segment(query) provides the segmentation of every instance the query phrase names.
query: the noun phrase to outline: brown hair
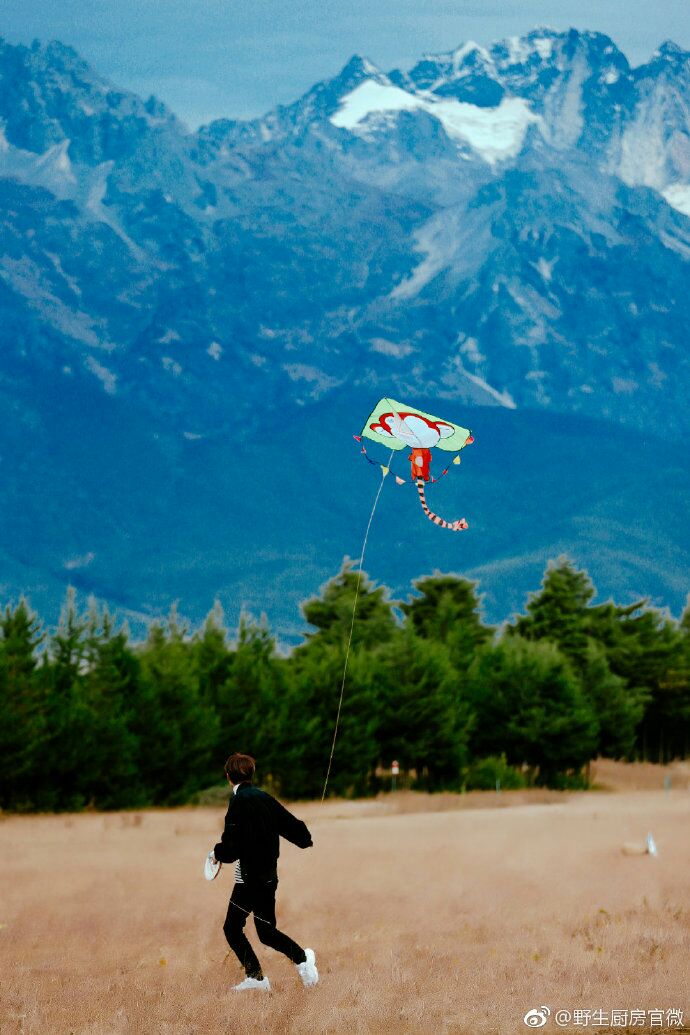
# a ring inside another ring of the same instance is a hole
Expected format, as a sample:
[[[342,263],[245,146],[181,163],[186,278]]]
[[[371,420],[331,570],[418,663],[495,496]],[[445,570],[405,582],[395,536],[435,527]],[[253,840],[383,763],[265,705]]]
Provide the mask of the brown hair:
[[[254,758],[250,755],[236,752],[231,755],[225,763],[224,770],[227,777],[234,784],[244,781],[251,781],[255,771],[256,765]]]

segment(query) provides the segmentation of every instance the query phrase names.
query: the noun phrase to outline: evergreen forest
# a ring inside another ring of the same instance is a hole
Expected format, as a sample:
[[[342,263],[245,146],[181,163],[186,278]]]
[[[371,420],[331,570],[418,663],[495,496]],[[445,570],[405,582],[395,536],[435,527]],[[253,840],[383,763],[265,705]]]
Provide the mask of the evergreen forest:
[[[402,785],[426,790],[537,786],[572,788],[588,786],[588,761],[597,757],[665,763],[690,754],[690,608],[678,621],[642,600],[630,604],[592,603],[596,593],[588,574],[561,557],[549,563],[539,590],[531,593],[524,612],[496,628],[484,623],[476,584],[458,575],[437,573],[416,579],[407,600],[392,600],[387,589],[347,565],[301,608],[311,631],[288,653],[280,650],[266,620],[244,615],[231,635],[218,603],[195,631],[173,609],[166,621],[153,621],[143,642],[133,642],[127,627],[92,599],[82,611],[73,590],[68,591],[57,626],[48,629],[23,598],[0,614],[0,808],[11,812],[127,808],[188,803],[223,781],[223,761],[235,750],[257,758],[257,783],[288,799],[321,797],[341,692],[343,701],[328,788],[330,795],[367,795],[391,787],[390,762],[399,760]]]

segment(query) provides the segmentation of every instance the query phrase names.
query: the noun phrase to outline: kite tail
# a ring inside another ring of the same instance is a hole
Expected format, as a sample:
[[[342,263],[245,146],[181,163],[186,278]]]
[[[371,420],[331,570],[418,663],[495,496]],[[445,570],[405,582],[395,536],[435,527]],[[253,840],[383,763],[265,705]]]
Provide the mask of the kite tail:
[[[447,528],[453,531],[458,531],[468,529],[468,524],[464,518],[454,522],[448,522],[441,518],[430,510],[426,502],[424,490],[424,482],[421,477],[416,480],[416,485],[422,508],[428,518],[434,523],[440,527]]]

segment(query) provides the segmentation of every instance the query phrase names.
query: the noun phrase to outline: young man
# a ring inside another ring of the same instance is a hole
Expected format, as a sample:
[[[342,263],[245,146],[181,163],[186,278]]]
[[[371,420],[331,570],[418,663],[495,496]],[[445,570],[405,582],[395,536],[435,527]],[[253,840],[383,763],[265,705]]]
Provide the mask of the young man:
[[[261,989],[270,990],[270,984],[244,932],[247,917],[253,912],[256,929],[261,942],[285,954],[296,966],[303,984],[307,987],[319,982],[314,950],[304,949],[276,927],[275,904],[280,835],[303,849],[313,844],[308,828],[269,794],[253,786],[251,781],[255,771],[255,761],[250,755],[235,753],[229,757],[225,765],[225,774],[233,789],[220,842],[214,846],[214,860],[236,864],[234,885],[223,930],[227,940],[245,970],[247,978],[233,988],[237,990]]]

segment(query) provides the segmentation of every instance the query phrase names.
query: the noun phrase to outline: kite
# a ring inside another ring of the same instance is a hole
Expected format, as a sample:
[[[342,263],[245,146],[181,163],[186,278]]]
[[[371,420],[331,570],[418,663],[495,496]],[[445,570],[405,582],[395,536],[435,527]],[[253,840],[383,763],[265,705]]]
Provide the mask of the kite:
[[[395,451],[410,447],[411,480],[415,483],[422,508],[428,519],[438,526],[453,531],[460,531],[469,528],[465,518],[450,522],[438,516],[428,507],[425,496],[425,483],[438,481],[448,473],[450,465],[446,466],[437,478],[431,476],[432,448],[455,453],[452,464],[460,464],[460,450],[475,440],[469,430],[451,422],[434,416],[411,406],[383,397],[376,406],[368,418],[360,435],[353,437],[361,443],[364,438],[383,444]],[[370,463],[377,463],[368,457],[366,448],[363,444],[361,450]],[[389,473],[388,465],[381,465],[384,477]],[[405,479],[396,476],[396,484],[405,484]]]
[[[391,450],[390,456],[406,447],[412,449],[407,458],[411,466],[411,480],[415,484],[424,513],[435,525],[455,532],[467,529],[469,524],[464,518],[449,523],[429,509],[426,501],[424,484],[437,482],[449,473],[451,462],[435,477],[431,476],[432,450],[437,449],[454,454],[452,464],[460,464],[460,451],[475,440],[469,430],[451,422],[434,416],[411,406],[383,397],[369,416],[360,435],[352,436],[361,446],[360,451],[369,463],[380,467],[382,476],[369,517],[362,544],[349,633],[345,655],[338,706],[330,753],[321,800],[325,799],[336,744],[355,620],[364,560],[369,533],[376,508],[386,477],[390,471],[390,458],[387,464],[381,464],[369,457],[363,440],[367,439],[384,445]],[[398,485],[405,485],[407,480],[396,475],[395,480]]]

